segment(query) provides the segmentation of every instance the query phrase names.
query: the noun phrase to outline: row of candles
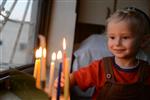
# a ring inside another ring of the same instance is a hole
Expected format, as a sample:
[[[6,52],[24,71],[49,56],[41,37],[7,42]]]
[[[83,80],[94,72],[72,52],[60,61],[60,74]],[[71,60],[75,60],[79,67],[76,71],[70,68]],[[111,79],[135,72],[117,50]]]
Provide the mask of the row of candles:
[[[52,94],[53,88],[54,78],[55,66],[56,68],[55,62],[57,61],[59,62],[58,81],[57,96],[57,100],[59,100],[60,96],[61,87],[60,86],[61,77],[61,73],[64,73],[65,77],[64,92],[64,99],[67,100],[68,100],[69,96],[69,59],[67,58],[66,51],[66,40],[67,39],[63,38],[63,51],[62,53],[60,49],[57,54],[54,51],[52,54],[50,66],[49,79],[48,93],[50,97],[50,98],[54,95]],[[41,36],[39,37],[40,39],[40,45],[39,49],[36,50],[36,58],[34,67],[34,71],[33,75],[36,81],[36,87],[39,89],[44,89],[46,85],[46,52],[45,37]]]

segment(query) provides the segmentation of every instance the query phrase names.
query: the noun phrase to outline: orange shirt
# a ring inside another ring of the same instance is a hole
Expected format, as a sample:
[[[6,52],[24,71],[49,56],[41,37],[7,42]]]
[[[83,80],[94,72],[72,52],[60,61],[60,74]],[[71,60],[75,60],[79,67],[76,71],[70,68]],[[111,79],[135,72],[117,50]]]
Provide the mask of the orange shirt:
[[[74,77],[77,84],[82,90],[85,90],[89,88],[90,87],[95,86],[96,88],[95,92],[93,96],[93,98],[95,98],[98,92],[99,91],[100,91],[104,84],[106,79],[105,77],[105,73],[103,63],[102,65],[102,60],[97,60],[95,61],[94,61],[90,64],[85,67],[82,68],[75,72],[74,73]],[[138,78],[139,78],[138,75],[138,70],[140,66],[138,66],[132,69],[123,69],[118,66],[114,62],[112,67],[114,75],[116,82],[123,84],[128,84],[137,82]],[[149,86],[150,84],[150,77],[149,75],[146,81],[146,84],[147,82]],[[146,64],[148,65],[143,67],[149,67],[148,69],[148,73],[150,73],[150,65]],[[140,61],[141,64],[144,61]],[[141,65],[140,63],[139,65]]]

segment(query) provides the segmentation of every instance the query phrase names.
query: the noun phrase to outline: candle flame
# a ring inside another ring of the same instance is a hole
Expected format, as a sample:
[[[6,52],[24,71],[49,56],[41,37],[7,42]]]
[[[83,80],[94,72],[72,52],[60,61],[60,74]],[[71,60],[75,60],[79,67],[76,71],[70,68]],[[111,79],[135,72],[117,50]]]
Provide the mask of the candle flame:
[[[39,50],[41,53],[42,51],[42,47],[40,45]]]
[[[67,49],[66,48],[66,40],[67,39],[63,38],[63,50]]]
[[[54,52],[53,51],[51,59],[54,61],[56,60],[56,53]]]
[[[36,58],[41,58],[42,54],[42,48],[40,46],[40,48],[36,50]]]
[[[57,54],[57,58],[58,60],[62,59],[62,52],[59,50]]]
[[[46,48],[44,48],[43,51],[43,57],[46,57]]]

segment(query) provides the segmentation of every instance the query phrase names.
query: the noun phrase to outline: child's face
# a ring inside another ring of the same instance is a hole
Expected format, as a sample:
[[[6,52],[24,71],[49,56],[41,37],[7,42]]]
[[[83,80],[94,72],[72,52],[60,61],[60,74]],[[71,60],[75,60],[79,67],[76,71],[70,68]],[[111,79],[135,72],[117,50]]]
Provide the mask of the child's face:
[[[124,58],[135,57],[138,50],[139,44],[140,46],[139,38],[138,34],[133,32],[132,33],[128,25],[125,21],[115,22],[117,21],[112,21],[108,24],[107,28],[108,42],[108,46],[109,50],[113,53],[115,57],[120,58]]]

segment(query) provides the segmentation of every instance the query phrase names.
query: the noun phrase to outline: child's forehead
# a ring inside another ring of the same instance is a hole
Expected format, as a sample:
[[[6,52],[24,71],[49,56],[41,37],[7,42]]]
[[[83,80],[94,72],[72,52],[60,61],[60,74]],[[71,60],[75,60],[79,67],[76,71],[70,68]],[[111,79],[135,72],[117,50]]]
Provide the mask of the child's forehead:
[[[138,29],[134,23],[128,20],[121,20],[115,19],[117,20],[113,19],[115,20],[111,20],[107,25],[106,31],[108,31],[108,29],[114,30],[112,29],[114,29],[122,31],[127,31],[131,33],[138,33]]]
[[[122,35],[138,35],[139,33],[139,31],[138,33],[136,29],[133,29],[135,28],[131,26],[128,22],[124,21],[113,21],[109,23],[106,29],[106,32],[109,34],[114,34],[118,33]]]
[[[132,31],[132,25],[126,21],[121,21],[113,20],[115,21],[111,21],[109,24],[108,22],[107,29],[114,29],[120,30],[124,31],[122,30]]]

